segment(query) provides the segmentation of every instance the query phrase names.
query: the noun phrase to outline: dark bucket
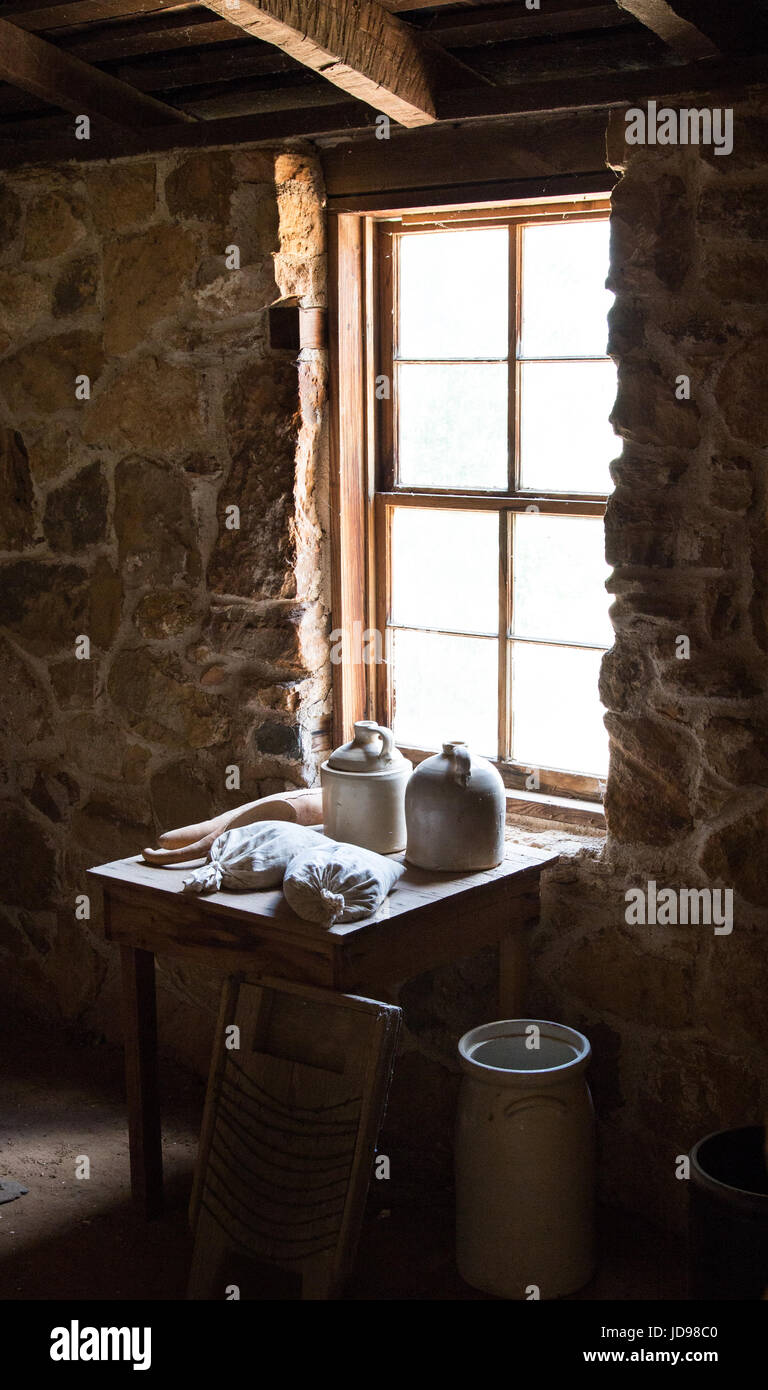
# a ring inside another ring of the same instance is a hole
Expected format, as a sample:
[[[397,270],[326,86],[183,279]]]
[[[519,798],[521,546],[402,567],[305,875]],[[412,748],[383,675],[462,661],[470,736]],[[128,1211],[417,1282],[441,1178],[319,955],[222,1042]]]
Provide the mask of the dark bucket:
[[[765,1157],[765,1130],[761,1125],[713,1133],[697,1143],[691,1151],[689,1270],[689,1295],[692,1299],[713,1300],[758,1300],[768,1293],[768,1168]]]

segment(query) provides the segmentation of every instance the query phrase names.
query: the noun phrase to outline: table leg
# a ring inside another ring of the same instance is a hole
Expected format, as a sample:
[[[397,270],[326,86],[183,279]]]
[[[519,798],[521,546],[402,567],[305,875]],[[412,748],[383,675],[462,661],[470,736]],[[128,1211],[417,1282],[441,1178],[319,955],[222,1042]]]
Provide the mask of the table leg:
[[[148,1219],[161,1214],[163,1206],[163,1184],[161,1134],[157,1064],[157,1033],[154,956],[150,951],[123,946],[121,950],[124,1036],[132,1196]]]
[[[512,1019],[524,1016],[524,1002],[528,961],[529,940],[527,930],[520,924],[505,931],[499,942],[499,982],[498,987],[499,1019]]]

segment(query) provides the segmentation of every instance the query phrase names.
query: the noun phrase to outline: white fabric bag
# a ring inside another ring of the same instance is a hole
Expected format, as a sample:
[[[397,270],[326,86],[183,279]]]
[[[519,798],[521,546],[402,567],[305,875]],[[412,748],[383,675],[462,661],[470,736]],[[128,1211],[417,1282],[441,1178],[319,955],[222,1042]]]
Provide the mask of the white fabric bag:
[[[330,927],[337,921],[350,922],[373,916],[404,871],[404,866],[397,861],[360,847],[344,843],[332,844],[303,850],[288,865],[283,884],[285,898],[295,913],[304,919]]]
[[[335,842],[312,828],[276,820],[266,820],[226,831],[215,839],[209,851],[210,861],[183,880],[181,891],[187,893],[206,893],[218,891],[254,891],[279,886],[289,862],[300,852],[335,847]]]

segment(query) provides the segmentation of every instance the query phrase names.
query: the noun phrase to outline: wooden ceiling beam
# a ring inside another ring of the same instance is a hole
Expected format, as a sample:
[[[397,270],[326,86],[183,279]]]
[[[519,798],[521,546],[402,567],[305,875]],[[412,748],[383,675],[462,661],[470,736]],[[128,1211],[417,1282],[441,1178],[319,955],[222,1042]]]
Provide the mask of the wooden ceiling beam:
[[[177,122],[190,122],[193,118],[141,92],[76,58],[34,34],[26,32],[3,18],[0,22],[0,79],[53,105],[78,115],[104,118],[117,125],[134,129],[161,128]]]
[[[631,15],[660,38],[678,53],[690,59],[717,57],[721,51],[708,35],[690,18],[686,18],[680,5],[669,0],[616,0],[618,7]]]
[[[223,0],[206,0],[207,7],[254,37],[273,45],[355,98],[366,103],[405,126],[413,127],[431,123],[435,120],[434,76],[428,52],[414,31],[372,0],[324,0],[321,5],[312,0]]]

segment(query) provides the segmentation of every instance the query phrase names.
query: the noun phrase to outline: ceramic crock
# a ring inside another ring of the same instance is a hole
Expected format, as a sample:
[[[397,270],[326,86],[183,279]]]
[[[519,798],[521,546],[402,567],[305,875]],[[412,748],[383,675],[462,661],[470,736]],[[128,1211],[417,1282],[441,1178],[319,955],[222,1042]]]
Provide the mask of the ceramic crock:
[[[555,1299],[575,1292],[589,1281],[594,1267],[595,1136],[593,1107],[585,1076],[591,1048],[584,1035],[564,1025],[544,1020],[517,1019],[489,1023],[466,1033],[459,1043],[459,1060],[463,1075],[458,1108],[455,1153],[456,1175],[457,1261],[461,1276],[472,1286],[504,1299]]]
[[[405,848],[406,838],[405,810],[404,803],[406,786],[413,766],[395,747],[392,731],[368,720],[355,722],[353,740],[337,749],[321,767],[324,833],[332,838],[382,853],[396,852]]]
[[[450,870],[478,870],[496,867],[504,857],[505,794],[502,778],[487,759],[471,756],[463,741],[451,741],[443,744],[442,752],[419,763],[408,784],[405,802],[407,833],[406,859],[413,865],[427,869]]]

